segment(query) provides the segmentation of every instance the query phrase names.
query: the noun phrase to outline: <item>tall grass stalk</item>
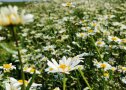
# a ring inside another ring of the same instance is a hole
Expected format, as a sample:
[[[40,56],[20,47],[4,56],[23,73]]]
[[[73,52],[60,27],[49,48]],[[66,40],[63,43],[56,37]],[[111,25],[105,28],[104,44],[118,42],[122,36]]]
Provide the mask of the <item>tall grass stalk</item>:
[[[19,48],[19,44],[17,38],[17,30],[16,32],[17,28],[13,26],[13,30],[12,31],[14,40],[15,40],[16,47],[18,52],[18,58],[20,63],[21,69],[21,74],[23,82],[23,84],[21,90],[25,90],[25,76],[23,70],[23,63],[21,57],[20,49]]]
[[[91,90],[93,90],[87,80],[85,76],[84,75],[84,74],[81,69],[78,69],[83,79],[89,88]]]

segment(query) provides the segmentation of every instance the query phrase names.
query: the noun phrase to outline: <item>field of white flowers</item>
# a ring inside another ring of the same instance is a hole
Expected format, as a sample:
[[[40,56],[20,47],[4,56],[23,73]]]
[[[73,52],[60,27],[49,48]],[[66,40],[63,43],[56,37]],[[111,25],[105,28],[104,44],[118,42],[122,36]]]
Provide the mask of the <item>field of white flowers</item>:
[[[10,3],[0,3],[0,90],[126,90],[126,0],[43,0],[40,2],[30,2],[22,3],[22,5]]]

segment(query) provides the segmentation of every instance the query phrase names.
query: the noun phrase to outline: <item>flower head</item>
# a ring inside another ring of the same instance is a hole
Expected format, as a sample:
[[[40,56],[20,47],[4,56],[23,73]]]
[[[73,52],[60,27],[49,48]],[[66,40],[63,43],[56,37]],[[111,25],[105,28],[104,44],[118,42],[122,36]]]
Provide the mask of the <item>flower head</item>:
[[[6,72],[10,72],[10,70],[16,69],[16,67],[12,65],[12,63],[8,64],[3,64],[3,66],[0,66],[0,69],[2,69]]]
[[[97,68],[100,68],[104,70],[105,71],[109,70],[113,67],[111,65],[106,62],[100,63],[102,62],[98,62],[96,63],[95,61],[95,66],[96,64]]]
[[[35,71],[36,74],[40,74],[40,72],[33,67],[24,67],[23,71],[27,72],[28,73],[33,74]]]
[[[72,58],[70,57],[71,58],[66,58],[64,55],[61,60],[60,59],[58,64],[56,61],[57,60],[52,59],[52,62],[48,60],[47,65],[49,66],[45,71],[53,73],[58,72],[69,74],[70,71],[77,69],[81,66],[77,65],[80,63],[83,55],[80,55],[76,56]]]
[[[0,21],[0,26],[5,26],[14,25],[25,24],[33,21],[33,15],[29,14],[26,14],[25,16],[25,11],[21,11],[23,12],[20,14],[18,12],[18,7],[14,6],[10,6],[6,7],[1,7],[0,12],[0,18],[1,16]]]
[[[100,40],[96,42],[95,45],[100,47],[104,47],[105,46],[105,42]]]
[[[112,41],[119,43],[121,42],[121,39],[117,38],[119,37],[113,36],[108,36],[108,38],[109,42],[113,42]]]
[[[75,7],[75,4],[71,2],[66,2],[68,3],[62,3],[62,6],[67,7]]]
[[[21,85],[23,84],[23,80],[16,80],[15,78],[11,77],[10,76],[9,80],[10,81],[5,83],[6,89],[7,90],[21,90]],[[36,86],[41,86],[41,84],[39,84],[33,83],[30,88],[29,90],[34,90],[31,88],[35,88],[34,89],[38,87]],[[28,81],[26,79],[24,82],[26,87],[29,83],[30,81],[31,80]]]

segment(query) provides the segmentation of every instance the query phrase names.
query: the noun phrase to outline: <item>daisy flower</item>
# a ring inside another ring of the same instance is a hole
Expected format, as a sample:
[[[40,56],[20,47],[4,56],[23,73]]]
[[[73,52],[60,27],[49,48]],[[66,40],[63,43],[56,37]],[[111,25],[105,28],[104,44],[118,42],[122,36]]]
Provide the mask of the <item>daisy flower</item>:
[[[11,77],[10,76],[9,80],[10,81],[5,83],[6,90],[21,90],[21,85],[23,84],[23,80],[16,80],[15,78]],[[34,90],[38,87],[36,86],[42,86],[42,84],[33,83],[30,88],[29,90]],[[29,84],[30,80],[29,81],[25,80],[24,83],[25,81],[25,86],[27,86]]]
[[[0,36],[0,41],[4,40],[5,38]]]
[[[109,78],[109,73],[107,72],[106,71],[103,75],[106,80]]]
[[[122,77],[124,78],[121,78],[121,80],[125,85],[126,83],[126,77]]]
[[[55,51],[53,50],[57,47],[54,45],[48,45],[50,46],[46,46],[42,49],[44,49],[44,51]]]
[[[80,55],[76,56],[72,58],[70,57],[71,58],[66,58],[64,55],[61,60],[60,59],[58,64],[56,61],[57,60],[52,59],[52,62],[48,60],[47,65],[49,66],[45,71],[53,73],[58,72],[69,74],[70,71],[77,69],[81,66],[77,65],[81,62],[82,56],[83,55]]]
[[[80,38],[84,38],[83,39],[87,37],[88,35],[85,33],[76,33],[76,36]]]
[[[75,4],[71,2],[66,2],[68,3],[62,3],[62,6],[67,7],[75,7]]]
[[[6,7],[1,7],[0,12],[0,18],[1,16],[0,21],[0,26],[4,26],[15,25],[22,24],[26,24],[30,22],[33,22],[33,15],[31,14],[26,14],[25,16],[25,11],[22,11],[21,14],[19,14],[18,9],[19,8],[15,6],[11,7],[13,6],[10,6]]]
[[[55,89],[52,90],[60,90],[60,88],[58,87],[55,88]]]
[[[13,65],[12,64],[12,63],[8,64],[3,64],[3,66],[0,66],[0,69],[2,69],[6,72],[11,72],[9,71],[17,68]]]
[[[98,67],[96,68],[100,68],[104,69],[104,71],[110,70],[112,67],[111,65],[106,62],[100,63],[102,62],[98,62],[94,64]]]
[[[34,68],[32,67],[24,67],[23,70],[25,72],[32,74],[35,72],[36,74],[40,74],[40,72]]]
[[[100,47],[104,47],[105,46],[105,42],[100,40],[98,41],[96,41],[95,45]]]
[[[122,43],[126,43],[126,38],[122,39],[121,40]]]
[[[117,38],[119,37],[113,36],[108,36],[108,38],[109,42],[113,42],[112,41],[119,43],[121,42],[121,39]]]

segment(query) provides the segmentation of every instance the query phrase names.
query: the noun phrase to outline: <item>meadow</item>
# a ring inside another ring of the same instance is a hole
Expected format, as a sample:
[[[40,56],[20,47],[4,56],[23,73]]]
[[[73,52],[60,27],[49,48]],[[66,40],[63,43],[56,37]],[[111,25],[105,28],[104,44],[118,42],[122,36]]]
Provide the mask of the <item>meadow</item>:
[[[0,90],[126,90],[126,27],[126,0],[41,0],[38,2],[6,3],[0,3]]]

